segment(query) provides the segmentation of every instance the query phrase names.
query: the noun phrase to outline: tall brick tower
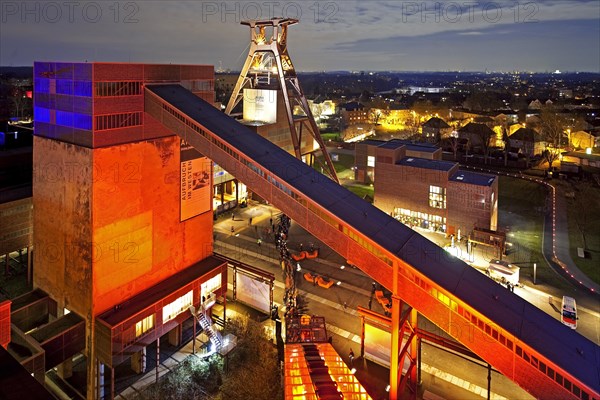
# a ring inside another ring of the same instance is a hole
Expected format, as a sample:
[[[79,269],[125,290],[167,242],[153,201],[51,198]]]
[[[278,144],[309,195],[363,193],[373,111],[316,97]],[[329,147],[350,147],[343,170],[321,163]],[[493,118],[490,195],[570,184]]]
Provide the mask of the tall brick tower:
[[[146,347],[156,341],[157,358],[160,337],[168,333],[169,341],[180,341],[182,322],[190,317],[188,305],[200,306],[202,297],[224,296],[226,288],[226,267],[212,256],[212,163],[144,112],[144,85],[148,83],[179,83],[207,101],[214,102],[213,66],[37,62],[34,67],[35,95],[34,183],[33,188],[34,218],[34,287],[46,293],[56,304],[56,318],[71,312],[85,321],[84,355],[87,363],[87,399],[109,397],[106,393],[110,385],[112,395],[115,366],[130,358],[133,370],[144,370]],[[62,357],[50,357],[47,350],[45,371],[60,362],[59,371],[67,377],[71,372],[73,347],[68,351],[63,348]]]

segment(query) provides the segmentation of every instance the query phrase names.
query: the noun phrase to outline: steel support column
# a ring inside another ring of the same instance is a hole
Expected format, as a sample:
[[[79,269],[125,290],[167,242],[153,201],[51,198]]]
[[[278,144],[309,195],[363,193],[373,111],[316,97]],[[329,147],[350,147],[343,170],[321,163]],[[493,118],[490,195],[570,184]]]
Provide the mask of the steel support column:
[[[193,339],[192,350],[192,354],[195,354],[196,352],[196,334],[197,336],[196,329],[196,322],[197,322],[195,317],[194,315],[192,319],[193,321]]]
[[[158,337],[156,343],[156,381],[157,383],[159,379],[159,375],[160,355],[160,337]]]
[[[362,359],[364,360],[365,350],[365,317],[361,315],[361,341],[360,354]]]
[[[400,355],[400,346],[403,333],[400,321],[400,317],[402,306],[402,301],[398,296],[394,295],[392,297],[392,307],[391,311],[392,315],[391,334],[391,348],[390,371],[390,389],[389,394],[391,400],[398,399],[399,383],[402,371],[401,370],[399,355]]]
[[[111,374],[110,393],[110,400],[114,400],[115,386],[114,384],[115,374],[114,372],[115,368],[114,366],[111,366],[110,371],[111,369]]]

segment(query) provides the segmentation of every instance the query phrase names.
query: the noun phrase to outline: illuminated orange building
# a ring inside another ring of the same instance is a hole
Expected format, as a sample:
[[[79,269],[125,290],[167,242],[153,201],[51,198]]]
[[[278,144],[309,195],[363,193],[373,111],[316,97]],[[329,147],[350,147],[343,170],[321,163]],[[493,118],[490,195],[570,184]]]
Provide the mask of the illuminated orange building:
[[[85,338],[82,349],[72,349],[50,365],[46,356],[45,371],[59,364],[59,373],[67,378],[71,373],[73,351],[78,350],[85,356],[87,365],[86,398],[113,397],[114,367],[129,359],[135,372],[143,371],[146,348],[154,340],[159,358],[160,337],[164,336],[173,345],[180,341],[183,322],[191,317],[189,306],[204,309],[209,300],[224,298],[226,291],[226,265],[212,256],[212,162],[194,150],[144,111],[144,85],[148,83],[178,83],[209,102],[214,102],[214,72],[212,66],[37,62],[34,67],[35,93],[34,183],[33,188],[34,220],[34,288],[44,290],[56,305],[56,317],[60,319],[70,313],[85,321]]]

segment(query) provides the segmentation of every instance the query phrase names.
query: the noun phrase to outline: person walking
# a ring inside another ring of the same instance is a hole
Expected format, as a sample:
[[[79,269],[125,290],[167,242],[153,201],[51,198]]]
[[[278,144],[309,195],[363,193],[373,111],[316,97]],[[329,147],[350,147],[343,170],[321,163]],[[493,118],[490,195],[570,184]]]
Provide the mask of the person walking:
[[[234,226],[232,224],[231,229],[231,233],[233,234],[235,230]]]
[[[350,362],[350,366],[353,367],[354,353],[352,349],[350,349],[349,356]]]

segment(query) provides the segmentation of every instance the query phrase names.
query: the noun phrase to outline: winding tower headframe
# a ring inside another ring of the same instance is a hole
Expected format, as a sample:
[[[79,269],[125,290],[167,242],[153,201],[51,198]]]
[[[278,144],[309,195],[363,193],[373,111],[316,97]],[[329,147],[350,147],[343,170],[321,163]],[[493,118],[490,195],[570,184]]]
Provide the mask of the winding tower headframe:
[[[305,131],[314,139],[323,155],[325,165],[323,169],[332,180],[339,183],[336,172],[306,98],[301,87],[287,48],[287,32],[289,26],[298,23],[298,19],[288,18],[274,18],[265,20],[243,20],[241,24],[249,26],[251,35],[249,52],[226,108],[225,112],[229,115],[244,97],[243,89],[281,89],[295,156],[300,160],[308,154],[307,162],[312,165],[315,160],[313,151],[303,154],[302,149],[302,136]],[[295,108],[305,115],[294,115]]]

